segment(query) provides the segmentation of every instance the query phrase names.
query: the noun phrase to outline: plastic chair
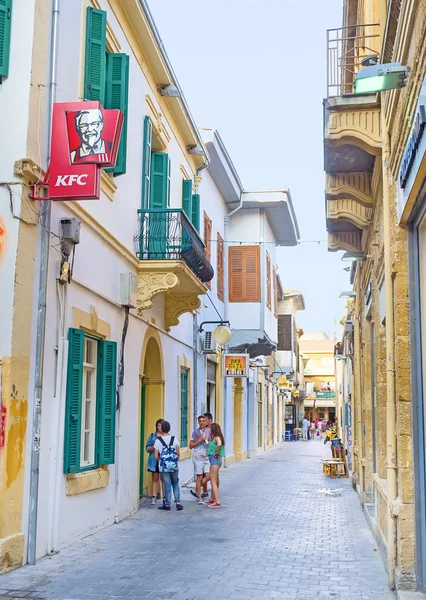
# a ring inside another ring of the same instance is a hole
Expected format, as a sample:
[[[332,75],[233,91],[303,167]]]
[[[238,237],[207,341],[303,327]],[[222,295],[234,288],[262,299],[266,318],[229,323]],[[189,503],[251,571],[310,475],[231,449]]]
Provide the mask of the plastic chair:
[[[288,440],[288,442],[292,441],[292,436],[294,435],[290,432],[292,431],[285,431],[284,441],[287,442]]]

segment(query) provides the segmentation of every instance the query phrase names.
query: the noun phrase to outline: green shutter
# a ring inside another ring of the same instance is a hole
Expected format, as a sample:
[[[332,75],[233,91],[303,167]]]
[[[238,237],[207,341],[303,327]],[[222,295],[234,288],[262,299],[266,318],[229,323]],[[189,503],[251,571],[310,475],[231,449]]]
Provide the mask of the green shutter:
[[[171,190],[171,160],[169,157],[168,164],[168,180],[167,199],[167,207],[170,208]]]
[[[9,69],[10,43],[11,27],[11,16],[12,0],[0,0],[0,84],[3,77],[7,77]]]
[[[192,180],[182,180],[182,208],[185,213],[190,221],[192,220]]]
[[[103,106],[105,102],[106,58],[107,54],[106,47],[106,29],[107,15],[105,11],[100,10],[88,7],[86,15],[86,35],[85,58],[84,97],[86,100],[99,101]]]
[[[128,107],[129,60],[129,56],[125,54],[120,53],[118,54],[108,54],[107,69],[106,96],[106,100],[105,107],[111,109],[120,109],[124,114],[124,118],[119,149],[115,169],[106,169],[112,172],[116,176],[121,175],[126,173],[127,135]]]
[[[151,159],[151,182],[150,205],[150,209],[164,209],[167,207],[168,189],[168,175],[169,159],[167,153],[157,152],[153,152]]]
[[[181,382],[181,417],[180,440],[180,444],[183,448],[188,446],[188,369],[181,368],[180,376]]]
[[[199,234],[200,232],[200,195],[198,194],[193,194],[192,197],[192,224]]]
[[[106,341],[99,342],[101,371],[100,376],[98,416],[99,414],[97,439],[98,441],[98,465],[114,464],[115,448],[115,432],[116,410],[116,378],[117,346],[116,342]]]
[[[152,123],[149,117],[145,115],[144,121],[143,154],[142,179],[142,204],[141,202],[142,209],[149,207],[150,191],[151,167],[152,138]]]
[[[66,398],[65,421],[64,460],[64,473],[74,473],[80,471],[81,422],[82,396],[83,372],[84,344],[84,331],[70,328],[68,338],[69,342]]]

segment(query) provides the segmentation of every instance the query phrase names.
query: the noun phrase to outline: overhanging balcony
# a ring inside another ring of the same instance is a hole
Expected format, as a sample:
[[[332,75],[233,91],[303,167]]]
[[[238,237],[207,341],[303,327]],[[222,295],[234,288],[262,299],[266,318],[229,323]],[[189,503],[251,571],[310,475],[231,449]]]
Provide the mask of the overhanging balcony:
[[[182,209],[143,209],[138,211],[139,217],[138,230],[134,238],[136,256],[139,258],[138,271],[138,289],[137,306],[139,314],[152,307],[154,295],[165,293],[165,330],[179,323],[179,316],[186,312],[192,312],[200,307],[199,296],[206,293],[205,283],[213,279],[214,271],[205,254],[204,244],[198,233]]]
[[[363,237],[371,222],[373,203],[374,172],[376,165],[376,158],[381,154],[380,106],[379,97],[375,94],[357,95],[353,94],[353,83],[365,56],[379,53],[380,29],[378,24],[354,24],[342,28],[327,30],[327,97],[324,101],[324,167],[327,174],[326,193],[326,205],[327,227],[329,234],[329,250],[338,250],[361,251],[363,247]]]

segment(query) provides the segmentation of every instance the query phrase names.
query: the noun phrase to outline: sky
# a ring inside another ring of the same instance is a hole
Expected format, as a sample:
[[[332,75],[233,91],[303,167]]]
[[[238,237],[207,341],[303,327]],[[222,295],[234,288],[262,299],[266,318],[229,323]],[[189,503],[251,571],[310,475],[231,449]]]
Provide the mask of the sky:
[[[326,244],[323,156],[323,124],[322,101],[326,93],[326,29],[342,26],[342,0],[261,0],[150,0],[149,5],[167,52],[192,113],[199,127],[218,129],[246,190],[290,188],[301,235],[301,244],[292,248],[279,248],[277,253],[279,272],[284,289],[298,289],[304,294],[306,310],[298,313],[298,324],[305,332],[323,330],[333,337],[335,326],[345,314],[345,301],[338,298],[341,291],[350,289],[349,276],[343,269],[349,264],[341,262],[341,252],[329,253]]]

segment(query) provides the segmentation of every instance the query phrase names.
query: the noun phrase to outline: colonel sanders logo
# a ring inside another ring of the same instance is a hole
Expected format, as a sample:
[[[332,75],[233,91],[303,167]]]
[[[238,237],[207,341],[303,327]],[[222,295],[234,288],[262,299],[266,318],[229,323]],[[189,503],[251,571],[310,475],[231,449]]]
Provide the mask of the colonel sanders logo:
[[[75,129],[80,141],[80,145],[70,153],[71,163],[89,162],[93,161],[96,154],[96,162],[110,163],[111,142],[102,138],[102,134],[104,127],[104,119],[102,111],[98,109],[79,110],[75,115],[74,119]]]

